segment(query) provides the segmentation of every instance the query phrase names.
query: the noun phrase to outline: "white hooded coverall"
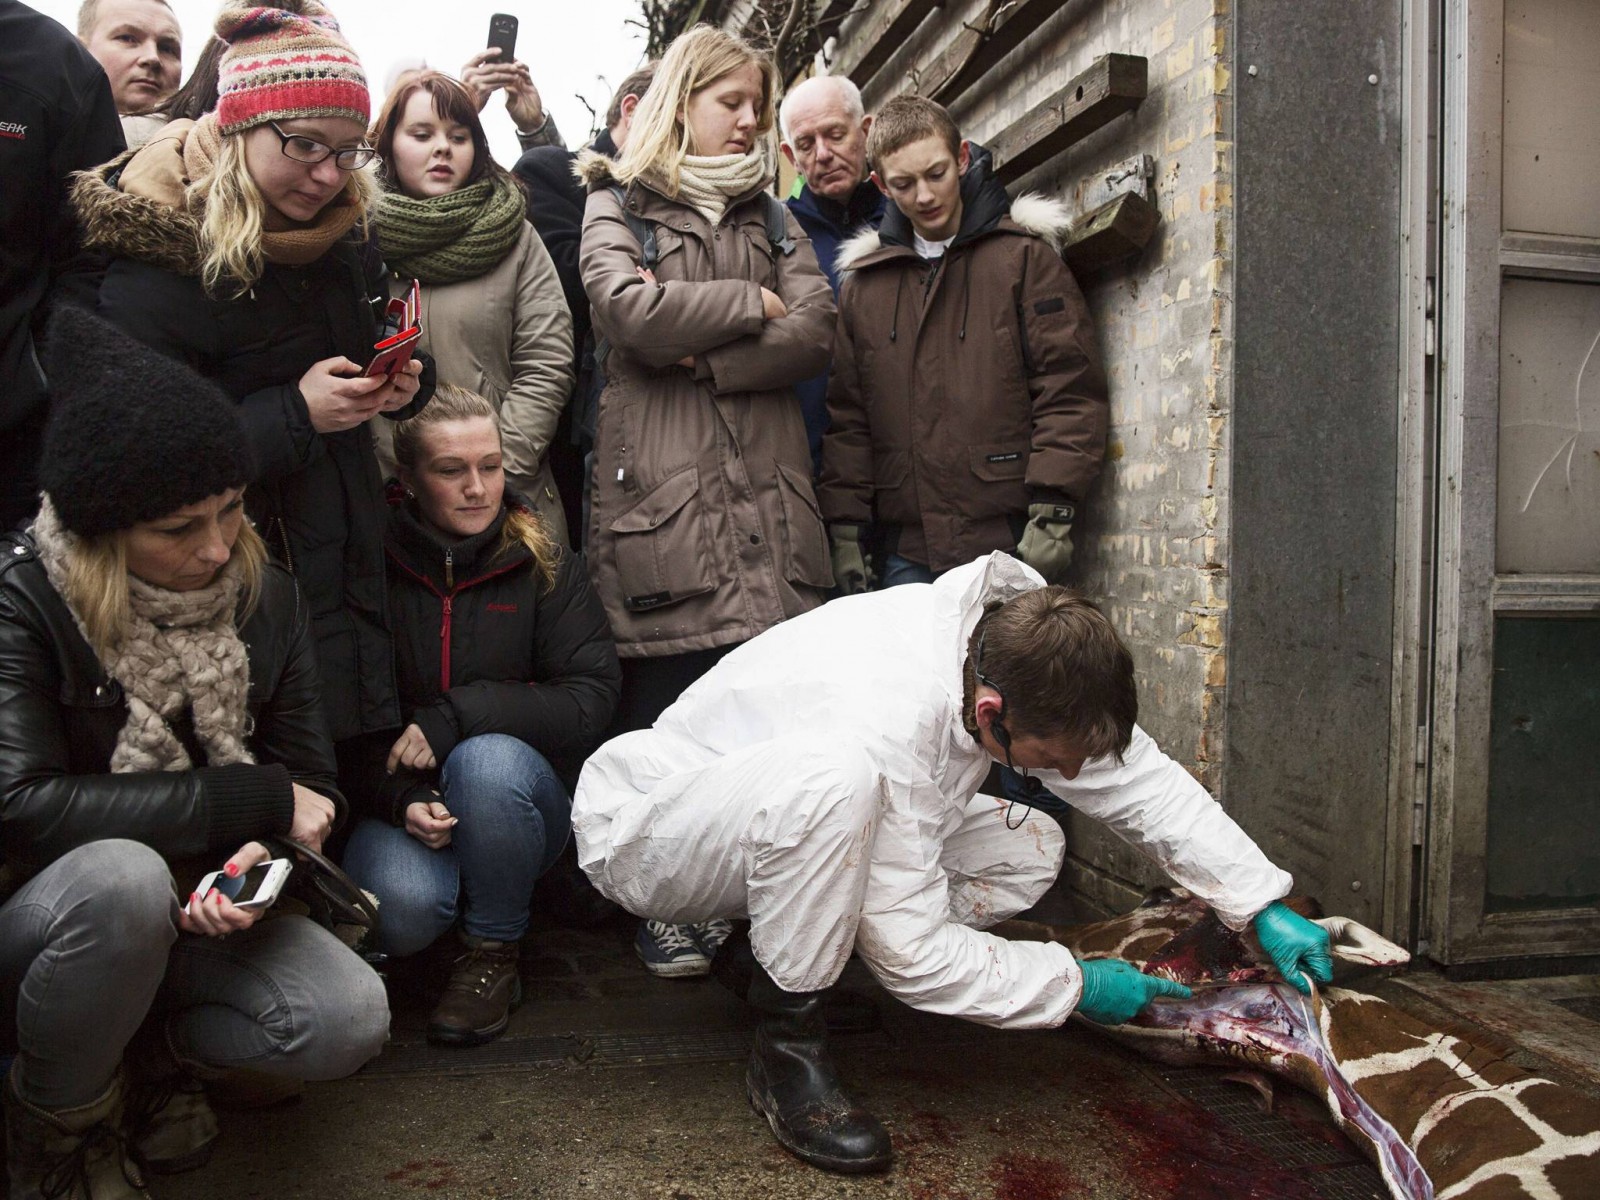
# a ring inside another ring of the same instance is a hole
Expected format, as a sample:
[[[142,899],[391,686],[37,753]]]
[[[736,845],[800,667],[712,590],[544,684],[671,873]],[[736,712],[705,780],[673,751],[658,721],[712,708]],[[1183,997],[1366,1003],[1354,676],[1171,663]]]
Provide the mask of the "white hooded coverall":
[[[1040,576],[1008,555],[996,553],[949,572],[931,585],[908,585],[838,600],[768,630],[732,652],[665,711],[654,727],[613,738],[592,755],[580,776],[572,813],[580,864],[600,891],[636,915],[677,923],[749,916],[754,955],[784,991],[810,992],[833,984],[854,949],[890,993],[919,1009],[1017,1029],[1063,1023],[1080,999],[1082,973],[1067,949],[1054,943],[1006,941],[980,930],[1034,904],[1055,880],[1065,851],[1060,826],[1038,811],[1009,831],[1005,801],[977,794],[993,760],[961,724],[966,641],[990,599],[1003,600],[1044,585]],[[1194,779],[1137,728],[1123,762],[1095,758],[1070,782],[1051,770],[1036,773],[1047,789],[1139,848],[1238,929],[1292,884]]]

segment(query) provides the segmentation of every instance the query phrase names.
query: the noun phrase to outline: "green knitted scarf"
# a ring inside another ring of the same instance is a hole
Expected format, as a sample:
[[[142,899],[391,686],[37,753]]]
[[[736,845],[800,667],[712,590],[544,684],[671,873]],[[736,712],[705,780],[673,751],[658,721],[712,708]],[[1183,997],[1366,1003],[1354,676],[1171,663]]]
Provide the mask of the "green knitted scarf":
[[[507,178],[494,175],[445,195],[417,200],[396,191],[384,191],[375,217],[381,253],[388,267],[402,277],[413,277],[428,285],[442,285],[479,277],[496,267],[519,241],[525,216],[525,203],[520,189]]]

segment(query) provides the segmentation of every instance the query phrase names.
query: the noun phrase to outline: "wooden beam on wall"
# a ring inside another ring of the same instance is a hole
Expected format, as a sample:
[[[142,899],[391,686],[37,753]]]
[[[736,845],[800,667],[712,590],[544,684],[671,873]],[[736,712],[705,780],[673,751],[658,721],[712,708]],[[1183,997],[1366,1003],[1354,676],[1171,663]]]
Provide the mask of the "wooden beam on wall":
[[[848,41],[830,65],[830,73],[848,77],[862,88],[916,30],[934,9],[942,7],[942,0],[876,0],[862,20],[851,29]]]
[[[1090,214],[1075,228],[1063,250],[1063,256],[1076,275],[1080,278],[1119,262],[1139,256],[1151,240],[1160,221],[1159,209],[1136,193],[1130,192],[1117,197]]]
[[[917,75],[917,92],[946,105],[997,64],[1062,7],[1062,0],[1019,0],[1013,3],[992,0],[978,30],[968,26]]]
[[[996,175],[1003,182],[1010,182],[1062,152],[1118,116],[1137,108],[1147,94],[1147,60],[1140,56],[1106,54],[1035,108],[995,136],[988,144],[997,164]]]

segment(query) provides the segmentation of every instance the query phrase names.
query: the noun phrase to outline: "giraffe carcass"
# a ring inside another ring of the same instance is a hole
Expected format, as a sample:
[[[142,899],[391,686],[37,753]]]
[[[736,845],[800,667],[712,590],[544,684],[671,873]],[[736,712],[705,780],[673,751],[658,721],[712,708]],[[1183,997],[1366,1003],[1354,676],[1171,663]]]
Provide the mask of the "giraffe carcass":
[[[1013,921],[995,932],[1060,940],[1082,958],[1117,957],[1195,987],[1192,1000],[1156,1002],[1131,1023],[1110,1028],[1084,1023],[1149,1056],[1172,1064],[1240,1063],[1285,1077],[1323,1098],[1336,1122],[1372,1157],[1397,1200],[1491,1200],[1600,1197],[1600,1102],[1510,1064],[1499,1049],[1459,1032],[1433,1027],[1382,999],[1345,987],[1328,987],[1307,998],[1281,981],[1252,935],[1230,932],[1199,899],[1174,889],[1156,894],[1139,909],[1115,920],[1080,926],[1033,926]],[[1409,960],[1405,951],[1344,918],[1323,920],[1332,937],[1336,961],[1366,967],[1398,966]],[[1310,916],[1312,903],[1296,899],[1290,904]]]

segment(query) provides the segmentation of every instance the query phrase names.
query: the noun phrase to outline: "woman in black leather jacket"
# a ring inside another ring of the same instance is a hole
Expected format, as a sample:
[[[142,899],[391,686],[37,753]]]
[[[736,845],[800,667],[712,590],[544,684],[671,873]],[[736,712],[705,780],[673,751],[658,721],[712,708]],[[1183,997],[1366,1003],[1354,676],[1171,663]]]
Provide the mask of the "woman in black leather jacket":
[[[194,886],[210,870],[236,877],[269,857],[259,838],[282,836],[319,848],[341,809],[306,611],[291,575],[273,565],[242,511],[250,458],[235,408],[211,385],[79,310],[63,309],[51,326],[47,359],[56,408],[39,471],[46,492],[32,528],[0,539],[0,824],[5,900],[0,907],[0,990],[16,1017],[1,1033],[18,1051],[4,1088],[10,1195],[34,1195],[49,1173],[73,1195],[135,1196],[139,1169],[123,1159],[125,1143],[148,1170],[175,1171],[203,1164],[218,1131],[199,1080],[237,1083],[237,1068],[290,1081],[345,1076],[377,1053],[387,1035],[388,1009],[380,979],[352,951],[307,918],[236,907],[215,889],[196,896]]]
[[[381,901],[380,949],[399,956],[420,951],[460,921],[464,951],[429,1023],[429,1039],[448,1044],[480,1043],[501,1033],[521,992],[516,965],[534,883],[555,861],[569,838],[571,798],[553,763],[572,766],[596,744],[615,707],[621,674],[606,617],[580,561],[557,543],[525,500],[505,491],[497,414],[487,399],[457,387],[443,384],[426,411],[396,426],[394,451],[408,498],[392,509],[387,534],[389,593],[405,729],[372,745],[373,763],[360,779],[345,775],[354,800],[370,814],[352,834],[344,866]]]

